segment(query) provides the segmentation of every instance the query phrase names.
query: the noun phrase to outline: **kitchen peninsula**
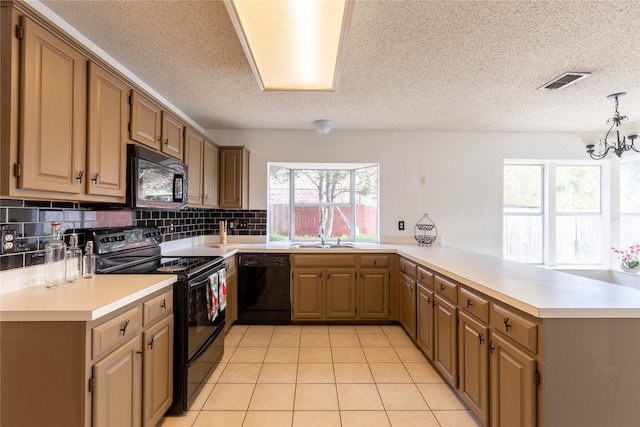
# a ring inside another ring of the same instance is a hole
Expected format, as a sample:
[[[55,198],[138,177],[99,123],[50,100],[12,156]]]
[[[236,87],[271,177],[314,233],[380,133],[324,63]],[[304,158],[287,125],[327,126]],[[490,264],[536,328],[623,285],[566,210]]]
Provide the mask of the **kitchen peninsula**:
[[[166,246],[167,254],[194,255],[219,255],[232,258],[239,252],[269,252],[324,255],[352,253],[357,254],[386,253],[396,254],[398,277],[408,277],[414,301],[407,306],[403,303],[401,281],[390,288],[397,305],[397,316],[407,332],[441,372],[437,357],[431,357],[421,344],[421,327],[435,331],[443,327],[440,307],[450,306],[454,312],[451,356],[455,375],[450,383],[472,410],[477,403],[482,409],[475,414],[487,425],[554,426],[632,426],[640,420],[640,341],[636,339],[640,334],[640,290],[611,284],[444,246],[423,247],[412,245],[361,244],[352,249],[292,249],[290,243],[217,245],[203,237],[184,245],[173,243]],[[481,377],[476,393],[465,386],[464,374]],[[402,322],[403,312],[413,311],[414,331]],[[429,305],[421,304],[420,288],[426,288],[427,295],[432,295]],[[476,342],[479,346],[476,360],[465,352]],[[432,284],[422,287],[420,275],[432,275]],[[479,336],[468,334],[477,323],[482,329]],[[453,303],[445,294],[453,285]],[[424,317],[430,307],[435,308],[436,315]],[[416,269],[414,275],[404,267],[413,264]]]

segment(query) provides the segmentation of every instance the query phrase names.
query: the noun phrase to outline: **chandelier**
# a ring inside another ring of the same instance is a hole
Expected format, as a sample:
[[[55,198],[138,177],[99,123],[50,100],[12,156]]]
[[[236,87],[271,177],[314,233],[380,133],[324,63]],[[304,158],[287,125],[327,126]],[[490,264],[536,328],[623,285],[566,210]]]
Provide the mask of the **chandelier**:
[[[632,150],[640,153],[640,148],[635,148],[634,143],[639,136],[636,134],[626,136],[622,135],[620,127],[622,123],[627,121],[628,117],[620,114],[618,110],[618,99],[626,94],[626,92],[619,93],[611,94],[607,98],[615,100],[615,112],[613,117],[607,120],[606,124],[611,125],[605,136],[596,144],[590,144],[586,146],[587,152],[593,159],[600,160],[606,157],[611,150],[619,157],[626,151]]]

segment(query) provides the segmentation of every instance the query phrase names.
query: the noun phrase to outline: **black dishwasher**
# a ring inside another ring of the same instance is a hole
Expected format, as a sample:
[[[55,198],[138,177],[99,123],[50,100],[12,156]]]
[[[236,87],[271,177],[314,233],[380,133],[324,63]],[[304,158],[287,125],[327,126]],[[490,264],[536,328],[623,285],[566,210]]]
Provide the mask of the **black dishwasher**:
[[[290,277],[290,258],[289,254],[257,253],[243,253],[239,255],[238,280],[238,319],[236,323],[250,325],[266,325],[291,324]]]

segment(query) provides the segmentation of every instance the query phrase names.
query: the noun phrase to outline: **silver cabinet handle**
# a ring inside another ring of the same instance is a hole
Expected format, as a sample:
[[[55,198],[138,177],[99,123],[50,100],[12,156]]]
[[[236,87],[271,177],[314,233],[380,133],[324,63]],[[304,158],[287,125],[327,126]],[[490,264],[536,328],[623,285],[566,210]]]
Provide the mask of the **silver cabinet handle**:
[[[94,183],[94,185],[97,184],[98,179],[99,175],[99,172],[93,174],[91,179]]]

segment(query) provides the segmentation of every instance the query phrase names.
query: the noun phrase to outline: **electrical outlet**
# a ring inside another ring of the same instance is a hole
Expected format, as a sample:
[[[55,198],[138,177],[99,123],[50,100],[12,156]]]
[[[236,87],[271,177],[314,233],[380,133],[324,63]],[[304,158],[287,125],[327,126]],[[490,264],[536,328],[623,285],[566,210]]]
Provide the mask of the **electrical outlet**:
[[[405,230],[405,225],[404,221],[398,221],[398,230],[402,231]]]
[[[240,219],[238,222],[238,229],[247,229],[248,227],[248,223],[249,223],[248,219]]]
[[[1,235],[1,243],[0,252],[3,253],[14,252],[16,249],[16,230],[10,229],[5,229],[7,230],[2,230]]]

